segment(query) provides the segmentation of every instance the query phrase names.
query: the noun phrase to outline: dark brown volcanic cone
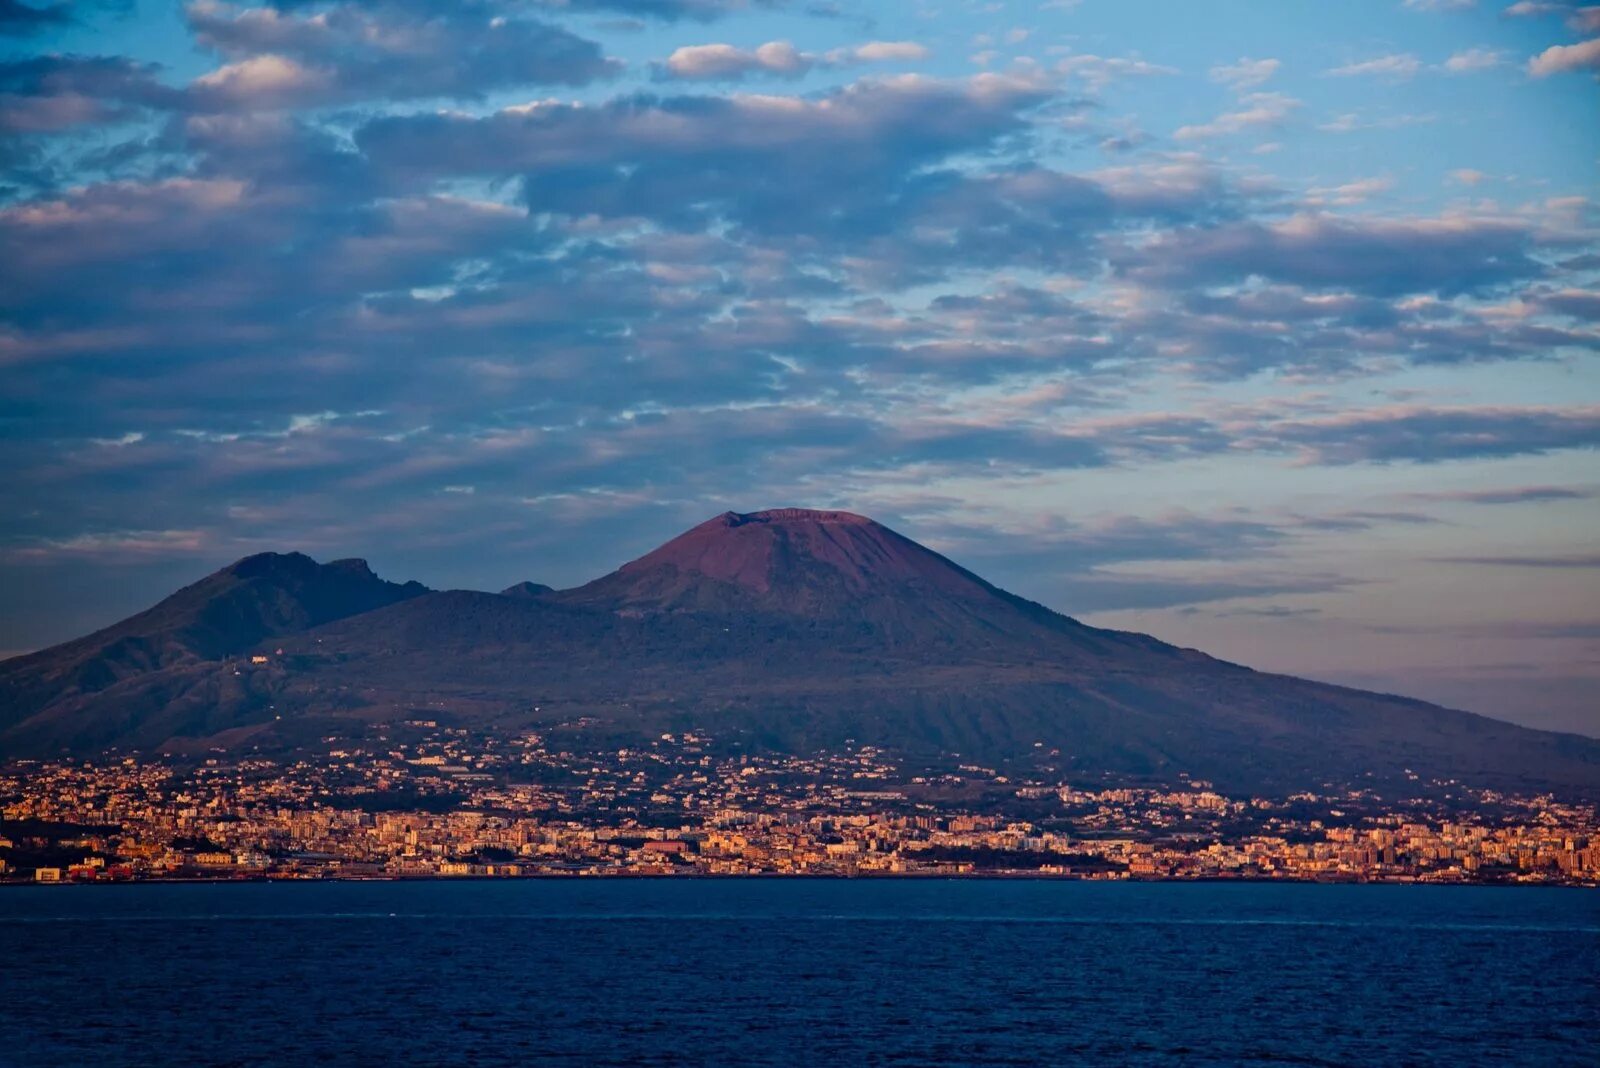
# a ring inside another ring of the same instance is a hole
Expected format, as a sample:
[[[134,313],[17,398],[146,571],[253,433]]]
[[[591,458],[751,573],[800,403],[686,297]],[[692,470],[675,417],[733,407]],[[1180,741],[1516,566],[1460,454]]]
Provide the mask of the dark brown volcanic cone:
[[[943,556],[866,517],[847,512],[783,508],[744,514],[729,511],[706,521],[605,577],[555,596],[561,603],[601,608],[638,618],[667,613],[713,613],[780,617],[793,623],[833,624],[852,620],[875,628],[887,645],[922,640],[944,646],[984,647],[998,637],[1030,641],[1071,629],[1087,637],[1088,628],[993,586]]]
[[[730,511],[706,521],[607,576],[567,594],[568,601],[667,611],[733,606],[805,613],[849,612],[861,599],[922,593],[975,602],[991,601],[998,594],[995,588],[936,553],[867,518],[847,512],[788,508],[741,514]]]

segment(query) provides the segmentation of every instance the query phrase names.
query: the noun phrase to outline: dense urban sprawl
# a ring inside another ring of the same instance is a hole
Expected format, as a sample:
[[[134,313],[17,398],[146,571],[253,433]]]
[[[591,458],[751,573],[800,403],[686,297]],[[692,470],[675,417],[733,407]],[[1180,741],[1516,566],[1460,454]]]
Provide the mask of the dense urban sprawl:
[[[666,874],[950,875],[989,874],[1104,879],[1257,879],[1600,884],[1600,839],[1594,806],[1476,791],[1456,783],[1418,783],[1414,798],[1382,797],[1369,790],[1333,788],[1278,798],[1228,796],[1186,776],[1169,785],[1070,782],[1054,777],[1049,752],[1022,771],[951,762],[923,769],[866,746],[806,758],[734,753],[700,734],[665,735],[646,744],[593,751],[536,734],[494,739],[413,720],[379,743],[291,761],[223,754],[200,759],[21,762],[0,771],[0,881],[45,883],[190,878],[347,878]]]

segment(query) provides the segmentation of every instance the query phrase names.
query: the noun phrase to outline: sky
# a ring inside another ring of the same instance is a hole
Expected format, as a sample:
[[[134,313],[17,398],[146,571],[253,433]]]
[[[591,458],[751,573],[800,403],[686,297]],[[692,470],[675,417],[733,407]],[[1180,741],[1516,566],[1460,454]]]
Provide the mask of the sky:
[[[1412,695],[1529,724],[1600,733],[1600,7],[1543,0],[1146,1],[388,0],[0,2],[0,655],[40,648],[106,624],[239,557],[266,549],[368,559],[382,576],[441,588],[583,583],[715,513],[785,506],[844,508],[877,518],[1007,588],[1096,625],[1135,629],[1261,668]]]

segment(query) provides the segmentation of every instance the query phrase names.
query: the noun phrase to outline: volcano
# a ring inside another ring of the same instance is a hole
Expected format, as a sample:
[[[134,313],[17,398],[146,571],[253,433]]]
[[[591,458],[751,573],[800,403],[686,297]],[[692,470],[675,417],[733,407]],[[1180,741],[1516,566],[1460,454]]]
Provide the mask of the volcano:
[[[977,603],[991,600],[999,591],[945,558],[867,518],[847,512],[787,508],[744,514],[727,512],[697,526],[607,576],[571,592],[568,601],[657,610],[718,610],[731,607],[801,614],[853,614],[866,602],[927,596]]]
[[[1090,627],[1002,589],[879,523],[848,512],[786,508],[715,516],[606,576],[565,591],[523,582],[498,594],[385,584],[358,561],[319,565],[300,555],[252,557],[97,635],[0,664],[0,756],[249,746],[267,751],[362,735],[379,724],[416,715],[486,732],[570,726],[618,740],[693,729],[749,750],[802,754],[852,743],[878,745],[930,760],[1018,760],[1053,751],[1072,773],[1173,781],[1180,772],[1237,790],[1405,782],[1422,775],[1489,787],[1600,794],[1600,741],[1529,729],[1416,701],[1259,672],[1137,634]]]
[[[743,514],[728,512],[702,523],[644,556],[587,585],[555,595],[561,603],[609,610],[631,618],[690,613],[793,621],[826,627],[853,621],[867,627],[888,646],[921,639],[947,648],[979,646],[1001,634],[1022,637],[1064,618],[995,587],[946,558],[868,518],[846,512],[786,508]]]
[[[237,705],[216,668],[276,637],[301,633],[346,616],[357,615],[428,592],[420,583],[396,584],[377,578],[364,560],[350,559],[321,564],[301,553],[262,553],[245,558],[177,592],[150,609],[90,635],[35,653],[0,662],[0,757],[9,752],[8,736],[39,741],[22,747],[93,751],[130,728],[150,736],[168,728],[193,729],[199,724],[232,725]]]

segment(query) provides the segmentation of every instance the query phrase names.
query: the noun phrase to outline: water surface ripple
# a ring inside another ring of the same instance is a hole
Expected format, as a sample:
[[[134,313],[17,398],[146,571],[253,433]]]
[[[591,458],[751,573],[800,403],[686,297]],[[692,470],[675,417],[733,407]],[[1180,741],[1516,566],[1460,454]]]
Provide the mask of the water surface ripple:
[[[119,886],[5,889],[0,895],[0,1065],[498,1064],[983,1065],[1074,1064],[1590,1064],[1600,1023],[1600,895],[1577,890],[1240,884],[1102,884],[1037,881],[707,880],[703,879]]]

